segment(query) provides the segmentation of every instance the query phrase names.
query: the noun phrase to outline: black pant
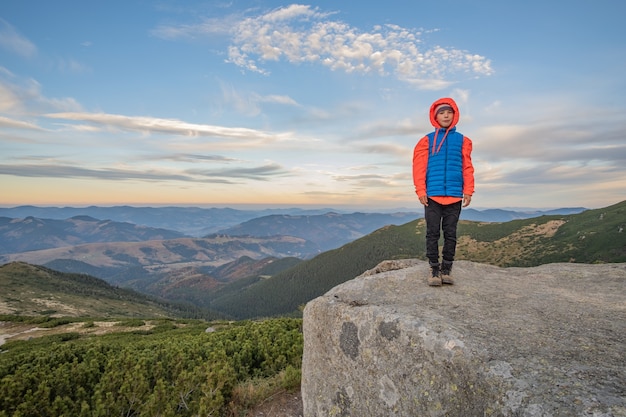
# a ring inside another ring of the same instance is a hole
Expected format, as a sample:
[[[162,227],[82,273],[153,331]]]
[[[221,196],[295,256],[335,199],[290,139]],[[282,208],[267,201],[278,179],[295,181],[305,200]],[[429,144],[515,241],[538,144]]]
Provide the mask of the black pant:
[[[442,205],[428,198],[428,206],[425,206],[426,234],[426,255],[431,266],[439,265],[439,249],[438,244],[440,237],[440,230],[443,230],[444,242],[442,254],[443,264],[451,265],[454,260],[457,238],[457,226],[461,210],[461,201],[447,205]]]

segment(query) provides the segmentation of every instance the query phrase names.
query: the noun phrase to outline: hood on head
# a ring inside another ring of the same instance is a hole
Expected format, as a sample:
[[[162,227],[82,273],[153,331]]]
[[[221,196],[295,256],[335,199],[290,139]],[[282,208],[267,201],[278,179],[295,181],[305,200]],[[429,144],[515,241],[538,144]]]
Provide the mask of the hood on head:
[[[430,113],[430,121],[432,125],[436,128],[441,128],[435,117],[435,110],[439,105],[443,104],[447,104],[451,106],[454,111],[454,115],[453,120],[449,128],[449,129],[455,127],[459,120],[460,116],[457,104],[452,98],[446,98],[441,98],[437,100],[431,105],[429,115]]]

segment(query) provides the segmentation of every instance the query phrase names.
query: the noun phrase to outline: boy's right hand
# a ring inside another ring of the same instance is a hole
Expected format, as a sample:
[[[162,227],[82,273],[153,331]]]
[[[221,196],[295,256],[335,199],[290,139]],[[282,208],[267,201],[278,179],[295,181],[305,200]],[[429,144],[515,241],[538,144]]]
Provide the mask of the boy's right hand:
[[[426,196],[419,196],[419,200],[424,206],[428,206],[428,197]]]

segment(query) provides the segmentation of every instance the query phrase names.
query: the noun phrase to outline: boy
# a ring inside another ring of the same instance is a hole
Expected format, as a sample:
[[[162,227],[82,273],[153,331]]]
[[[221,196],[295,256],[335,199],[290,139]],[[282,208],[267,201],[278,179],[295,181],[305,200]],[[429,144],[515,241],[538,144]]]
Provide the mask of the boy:
[[[425,208],[426,234],[426,253],[431,269],[431,275],[427,281],[430,286],[452,285],[454,281],[451,275],[451,271],[456,249],[456,233],[461,207],[469,206],[474,189],[474,170],[471,159],[472,141],[455,130],[459,119],[458,105],[450,98],[440,98],[431,105],[429,114],[431,124],[435,127],[435,131],[423,137],[414,148],[413,163],[413,179],[417,196]],[[439,262],[439,247],[440,229],[443,229],[444,243],[442,253],[442,263]]]

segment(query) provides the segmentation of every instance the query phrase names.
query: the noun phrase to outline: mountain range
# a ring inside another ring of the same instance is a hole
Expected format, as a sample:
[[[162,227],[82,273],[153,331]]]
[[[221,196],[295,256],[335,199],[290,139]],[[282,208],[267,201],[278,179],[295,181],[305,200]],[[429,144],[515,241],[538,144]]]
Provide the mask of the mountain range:
[[[298,308],[309,300],[324,293],[337,284],[353,278],[387,259],[412,258],[424,259],[424,219],[417,218],[401,225],[387,225],[337,248],[323,252],[312,258],[294,256],[294,245],[304,250],[308,244],[306,239],[282,236],[263,237],[216,235],[204,239],[182,238],[155,241],[99,243],[6,255],[1,258],[3,262],[24,261],[34,264],[44,264],[50,268],[61,271],[107,274],[107,282],[129,287],[173,301],[184,301],[237,319],[278,315],[298,314]],[[499,223],[491,223],[462,220],[459,225],[457,258],[503,266],[531,266],[555,262],[626,262],[626,201],[609,207],[572,214],[548,215]],[[261,233],[263,222],[267,222],[265,230],[292,229],[291,219],[280,215],[241,226],[240,232],[246,233],[255,228]],[[305,217],[298,219],[305,229],[312,219]],[[319,230],[319,224],[310,230]]]
[[[0,216],[0,254],[13,253],[62,247],[74,246],[87,243],[118,242],[132,242],[175,239],[185,237],[182,233],[166,229],[146,227],[125,222],[116,222],[109,220],[99,220],[88,216],[80,215],[65,220],[43,219],[32,217],[13,219]]]
[[[185,234],[184,230],[214,229],[221,224],[229,224],[237,218],[249,218],[252,212],[229,209],[198,209],[179,207],[156,208],[112,207],[60,208],[22,206],[9,209],[0,207],[0,255],[104,242],[139,242],[155,240],[166,240],[196,236],[192,234]],[[399,225],[423,216],[413,212],[372,213],[341,213],[332,211],[321,214],[272,214],[255,217],[219,230],[215,233],[198,237],[204,237],[220,234],[231,236],[247,236],[266,237],[280,235],[299,237],[309,242],[308,249],[299,256],[306,258],[337,247],[368,234],[381,227],[392,224]],[[462,219],[478,221],[499,222],[534,217],[547,214],[572,214],[585,211],[581,208],[564,208],[547,212],[537,211],[519,212],[493,209],[482,211],[468,209],[462,211]],[[2,217],[2,213],[15,215],[29,214],[25,217]],[[98,214],[105,217],[96,218],[84,213]],[[68,218],[56,218],[67,214],[75,214]],[[125,219],[133,218],[134,222],[112,218]],[[36,217],[31,214],[35,214],[48,217]],[[173,230],[166,226],[177,226]]]
[[[296,215],[319,215],[335,211],[329,208],[325,209],[280,208],[274,209],[244,210],[229,208],[210,208],[188,207],[148,207],[120,206],[104,207],[100,206],[78,207],[55,207],[17,206],[8,208],[0,206],[0,216],[16,219],[30,217],[63,220],[78,216],[88,216],[96,219],[109,220],[116,222],[125,222],[148,227],[166,229],[178,232],[191,237],[199,237],[212,234],[255,218],[277,214]]]
[[[146,223],[165,224],[172,221],[183,229],[195,225],[205,217],[213,217],[214,225],[231,221],[239,216],[247,217],[251,213],[229,209],[151,208],[118,207],[58,208],[24,206],[4,210],[14,214],[64,215],[84,212],[102,215],[108,214],[121,218],[134,218],[143,223],[138,225],[124,221],[102,220],[81,213],[65,220],[33,217],[17,218],[0,217],[0,262],[20,261],[46,266],[60,271],[87,274],[104,279],[108,282],[158,294],[165,292],[171,295],[170,284],[183,278],[188,284],[193,276],[201,276],[214,283],[205,283],[199,287],[216,288],[234,278],[221,276],[221,265],[236,264],[243,256],[252,263],[268,258],[291,258],[308,259],[351,242],[387,225],[400,225],[420,217],[416,213],[406,212],[378,213],[346,213],[303,214],[303,210],[296,210],[299,214],[273,214],[257,217],[202,237],[189,237],[176,230],[147,226]],[[469,212],[480,218],[522,217],[530,213],[491,210],[487,212]],[[581,209],[560,209],[566,213]],[[183,226],[182,219],[186,219],[188,226]]]
[[[33,218],[63,220],[78,216],[86,216],[96,219],[130,223],[141,226],[175,231],[190,237],[199,237],[222,231],[253,219],[276,215],[296,216],[302,218],[332,213],[343,214],[351,214],[355,212],[328,208],[313,209],[291,208],[282,208],[255,210],[242,210],[230,208],[168,207],[145,207],[123,206],[103,207],[99,206],[79,207],[55,207],[17,206],[15,207],[0,207],[0,217],[15,219]],[[460,217],[465,220],[500,222],[541,216],[547,214],[573,214],[581,212],[586,208],[561,208],[553,210],[537,210],[533,209],[521,210],[486,209],[487,210],[464,209]],[[398,214],[395,218],[408,217],[423,217],[423,209],[416,204],[416,208],[378,211],[371,214]]]
[[[109,220],[101,220],[83,215],[63,220],[29,217],[16,219],[0,217],[0,254],[5,254],[82,245],[90,243],[119,242],[140,242],[154,240],[168,240],[186,237],[192,238],[177,231]],[[342,245],[387,224],[402,224],[417,217],[412,213],[361,213],[341,214],[330,212],[319,215],[272,215],[256,218],[212,234],[200,237],[207,240],[216,236],[269,237],[282,235],[297,237],[307,241],[307,248],[296,255],[305,258]]]

